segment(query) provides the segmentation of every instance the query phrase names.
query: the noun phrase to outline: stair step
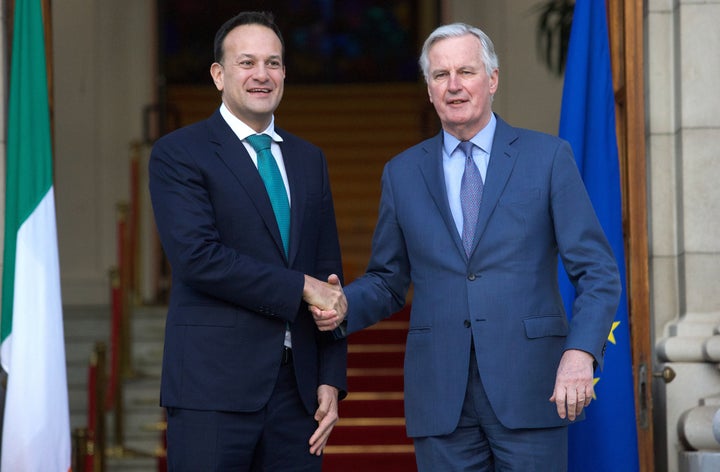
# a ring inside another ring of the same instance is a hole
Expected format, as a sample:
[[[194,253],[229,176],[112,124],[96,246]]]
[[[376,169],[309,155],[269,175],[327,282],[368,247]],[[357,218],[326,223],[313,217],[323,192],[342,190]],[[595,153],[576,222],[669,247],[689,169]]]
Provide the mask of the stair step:
[[[106,470],[113,472],[152,472],[159,471],[158,462],[161,459],[157,456],[162,452],[158,449],[147,449],[144,444],[130,441],[128,441],[122,449],[110,446],[106,453]]]
[[[327,445],[323,460],[323,472],[416,472],[417,469],[412,445],[386,446],[333,446]]]
[[[405,345],[407,333],[409,325],[408,321],[383,321],[366,329],[353,333],[348,336],[348,345],[361,344],[392,344]]]
[[[346,399],[340,402],[339,409],[340,418],[366,416],[371,414],[378,417],[391,417],[404,416],[404,409],[403,400],[364,400],[350,401]]]
[[[339,407],[339,413],[341,418],[359,417],[404,417],[404,413],[403,392],[359,392],[355,391],[349,393],[347,398],[340,402]]]
[[[388,445],[411,444],[412,440],[406,436],[405,421],[402,417],[400,418],[341,418],[335,426],[328,442],[329,445]]]
[[[400,368],[348,368],[348,388],[350,392],[357,391],[371,392],[376,391],[403,391],[403,370]]]
[[[364,345],[352,344],[348,346],[348,368],[368,368],[380,366],[399,368],[403,368],[404,358],[404,345],[398,344],[366,344]]]

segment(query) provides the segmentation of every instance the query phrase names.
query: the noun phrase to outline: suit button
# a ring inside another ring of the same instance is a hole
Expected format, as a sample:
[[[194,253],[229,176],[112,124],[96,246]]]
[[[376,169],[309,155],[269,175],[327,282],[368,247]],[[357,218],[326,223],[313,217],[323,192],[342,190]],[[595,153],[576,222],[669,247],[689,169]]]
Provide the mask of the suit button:
[[[468,320],[464,320],[464,325],[466,328],[470,328],[471,326],[471,322]]]
[[[468,280],[473,281],[476,279],[476,278],[475,274],[470,274],[467,276]]]

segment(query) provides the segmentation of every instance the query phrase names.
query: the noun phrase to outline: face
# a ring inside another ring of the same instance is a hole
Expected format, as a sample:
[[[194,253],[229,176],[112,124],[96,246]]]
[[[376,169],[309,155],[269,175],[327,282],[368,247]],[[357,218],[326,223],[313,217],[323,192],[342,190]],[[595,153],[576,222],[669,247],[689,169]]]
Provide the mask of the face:
[[[222,98],[225,105],[234,115],[258,132],[264,130],[269,124],[273,113],[280,103],[283,93],[285,73],[285,67],[282,61],[282,45],[276,34],[270,29],[261,25],[252,24],[238,26],[229,32],[223,43],[223,56],[222,63],[213,63],[211,67],[211,75],[218,90],[222,92]]]
[[[481,57],[481,43],[475,36],[468,34],[458,37],[442,39],[433,44],[428,53],[428,92],[430,101],[434,106],[444,130],[461,140],[468,140],[476,134],[490,121],[492,98],[498,87],[498,72],[497,68],[489,77]]]

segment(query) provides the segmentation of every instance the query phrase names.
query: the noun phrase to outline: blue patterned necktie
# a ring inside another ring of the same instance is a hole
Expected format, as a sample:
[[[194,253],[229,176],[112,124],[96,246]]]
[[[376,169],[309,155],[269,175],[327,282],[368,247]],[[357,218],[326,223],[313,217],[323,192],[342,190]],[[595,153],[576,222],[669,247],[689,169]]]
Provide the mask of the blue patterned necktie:
[[[472,250],[475,231],[478,219],[480,204],[482,199],[483,185],[481,174],[472,157],[473,144],[467,140],[459,144],[458,148],[462,151],[465,156],[465,168],[461,182],[460,194],[463,219],[462,241],[466,254],[469,257]]]
[[[287,257],[288,251],[288,247],[290,227],[290,211],[289,202],[286,190],[281,174],[274,157],[271,152],[271,137],[265,134],[256,134],[246,137],[247,141],[257,153],[258,170],[267,190],[280,232],[285,253]]]

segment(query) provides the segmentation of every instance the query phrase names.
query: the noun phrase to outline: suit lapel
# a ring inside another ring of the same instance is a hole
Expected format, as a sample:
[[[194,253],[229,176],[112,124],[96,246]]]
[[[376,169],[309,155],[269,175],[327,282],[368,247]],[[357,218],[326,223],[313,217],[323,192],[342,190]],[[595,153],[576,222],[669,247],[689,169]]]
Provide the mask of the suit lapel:
[[[420,164],[421,169],[428,191],[433,199],[450,235],[453,239],[459,251],[465,257],[465,253],[460,235],[458,233],[448,200],[443,168],[442,131],[437,136],[428,140],[423,147],[424,154]]]
[[[490,218],[498,203],[517,159],[517,151],[510,146],[517,138],[517,134],[514,129],[497,116],[497,124],[491,154],[489,161],[475,235],[473,249],[473,253],[480,241]]]
[[[210,141],[216,145],[216,153],[219,158],[236,178],[244,189],[250,202],[254,205],[264,222],[268,231],[272,236],[280,252],[284,254],[282,241],[276,219],[264,184],[257,169],[242,143],[223,119],[218,110],[209,119]],[[291,209],[291,229],[294,225],[294,210]],[[290,187],[294,187],[291,182]]]
[[[297,152],[281,130],[276,129],[276,131],[283,136],[284,141],[280,143],[291,196],[291,214],[290,233],[288,261],[291,267],[297,254],[300,238],[301,224],[305,210],[306,198],[306,185],[307,179],[304,178],[304,169],[302,165],[302,159],[297,159]]]

